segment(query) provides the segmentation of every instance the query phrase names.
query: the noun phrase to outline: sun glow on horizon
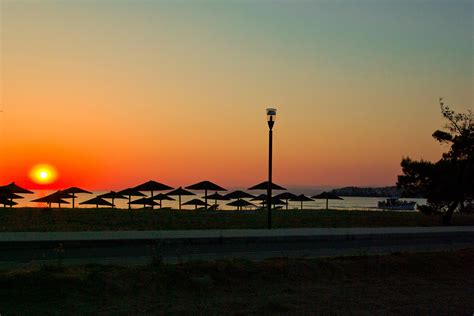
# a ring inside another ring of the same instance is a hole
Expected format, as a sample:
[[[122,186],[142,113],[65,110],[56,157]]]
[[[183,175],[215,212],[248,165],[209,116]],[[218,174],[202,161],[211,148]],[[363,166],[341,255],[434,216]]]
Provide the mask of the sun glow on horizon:
[[[36,164],[30,171],[29,176],[32,181],[38,184],[50,184],[56,181],[56,180],[58,176],[56,169],[50,165],[46,164]]]

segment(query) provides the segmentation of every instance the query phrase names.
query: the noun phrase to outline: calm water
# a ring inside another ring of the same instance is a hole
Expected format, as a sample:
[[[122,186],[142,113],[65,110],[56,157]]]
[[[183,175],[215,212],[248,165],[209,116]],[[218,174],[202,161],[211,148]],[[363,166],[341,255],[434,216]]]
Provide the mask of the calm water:
[[[378,202],[385,200],[385,198],[363,197],[343,197],[345,200],[329,200],[329,208],[342,210],[346,209],[365,210],[377,211]],[[53,192],[54,191],[37,191],[32,195],[22,195],[26,198],[17,200],[19,208],[27,206],[34,207],[42,207],[46,205],[43,203],[28,202],[34,199],[44,196]],[[303,204],[305,209],[325,209],[326,200],[314,200],[316,201],[306,202]],[[94,192],[94,195],[84,194],[80,194],[76,200],[76,208],[79,203],[100,194],[107,193],[105,192]],[[170,207],[174,209],[178,208],[177,196],[175,201],[163,201],[163,207]],[[217,201],[220,209],[227,210],[233,210],[236,208],[225,205],[231,201]],[[118,208],[128,208],[127,204],[128,200],[115,200],[115,203]],[[194,196],[182,196],[182,203],[195,198],[199,198],[203,197],[203,194],[198,194]],[[300,202],[291,202],[290,200],[288,208],[293,209],[300,208]],[[426,199],[403,199],[401,200],[415,201],[420,205],[426,204]],[[93,208],[96,206],[88,205],[80,205],[81,208]],[[194,206],[183,206],[183,209],[194,209]],[[142,208],[138,205],[132,205],[132,208]],[[71,203],[66,205],[62,205],[62,207],[71,207]],[[208,204],[213,204],[214,200],[208,200]],[[300,194],[305,192],[294,192]],[[315,193],[306,192],[311,194],[317,194]],[[255,205],[259,202],[255,201]],[[132,197],[132,200],[137,199]]]

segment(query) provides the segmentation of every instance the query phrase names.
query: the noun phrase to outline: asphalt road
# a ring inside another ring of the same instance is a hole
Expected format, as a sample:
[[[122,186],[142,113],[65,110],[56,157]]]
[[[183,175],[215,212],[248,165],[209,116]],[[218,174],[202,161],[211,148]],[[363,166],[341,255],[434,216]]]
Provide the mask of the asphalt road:
[[[458,233],[441,234],[399,235],[392,235],[382,238],[375,236],[368,236],[354,239],[348,238],[308,238],[300,239],[284,238],[263,240],[255,239],[224,240],[226,239],[200,241],[186,240],[178,242],[171,242],[154,239],[127,240],[75,241],[62,242],[56,241],[38,242],[0,243],[0,268],[7,268],[43,264],[80,264],[91,263],[114,264],[146,264],[158,258],[168,263],[175,263],[192,260],[207,260],[241,258],[253,260],[260,260],[277,257],[314,257],[337,256],[353,256],[383,254],[398,252],[417,252],[455,250],[456,249],[474,247],[474,234]]]

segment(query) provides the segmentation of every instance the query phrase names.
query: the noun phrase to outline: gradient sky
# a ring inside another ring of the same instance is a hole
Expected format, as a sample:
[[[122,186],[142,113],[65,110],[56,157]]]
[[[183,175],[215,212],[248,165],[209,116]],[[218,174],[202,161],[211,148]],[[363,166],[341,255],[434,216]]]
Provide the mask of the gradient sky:
[[[474,97],[473,1],[134,1],[45,1],[0,0],[1,53],[0,184],[13,181],[29,186],[28,171],[36,163],[49,163],[57,168],[59,176],[55,188],[78,184],[91,189],[120,188],[152,179],[174,186],[186,185],[206,178],[227,186],[248,186],[265,179],[267,171],[267,132],[265,108],[271,106],[278,108],[274,140],[274,177],[276,182],[287,185],[330,186],[357,185],[394,185],[402,156],[437,160],[444,149],[431,138],[432,132],[443,124],[437,99],[442,95],[458,112],[472,109]]]

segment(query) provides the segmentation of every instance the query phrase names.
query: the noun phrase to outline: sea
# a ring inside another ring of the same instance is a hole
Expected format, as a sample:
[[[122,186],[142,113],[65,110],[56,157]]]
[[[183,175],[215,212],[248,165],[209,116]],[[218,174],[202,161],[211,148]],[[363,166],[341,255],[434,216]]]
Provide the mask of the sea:
[[[386,200],[387,197],[346,197],[342,196],[343,200],[329,200],[329,209],[346,210],[381,211],[378,207],[378,202]],[[43,190],[37,191],[33,194],[26,194],[22,196],[25,198],[14,200],[19,204],[15,207],[46,207],[46,203],[39,203],[30,201],[45,196],[54,192]],[[75,202],[76,207],[85,208],[96,208],[92,205],[79,205],[79,203],[101,194],[107,193],[107,191],[97,191],[92,194],[78,194]],[[304,209],[326,209],[326,200],[316,200],[303,203]],[[172,196],[177,200],[173,201],[163,201],[162,206],[177,209],[179,205],[177,196]],[[128,199],[116,199],[114,202],[117,208],[128,209]],[[204,193],[195,192],[195,196],[182,196],[182,204],[192,199],[199,198],[203,199]],[[237,208],[226,205],[229,201],[217,201],[220,210],[234,210]],[[288,190],[295,194],[305,194],[310,197],[321,192],[304,192],[300,189]],[[426,199],[418,198],[412,198],[410,199],[400,199],[403,201],[414,201],[419,205],[424,205],[427,203]],[[302,203],[289,201],[288,210],[300,209]],[[182,209],[186,209],[193,210],[195,206],[182,206]],[[144,207],[139,205],[132,205],[132,209],[138,209]],[[70,208],[72,204],[61,205],[62,208]],[[251,193],[257,195],[264,192],[255,191]],[[215,200],[208,200],[208,204],[214,204]],[[132,201],[139,198],[132,196]],[[249,201],[256,204],[260,201]],[[108,208],[105,206],[98,206],[101,208]],[[276,194],[280,193],[282,191],[277,191]],[[68,202],[72,202],[69,198]],[[57,204],[52,206],[57,207]]]

